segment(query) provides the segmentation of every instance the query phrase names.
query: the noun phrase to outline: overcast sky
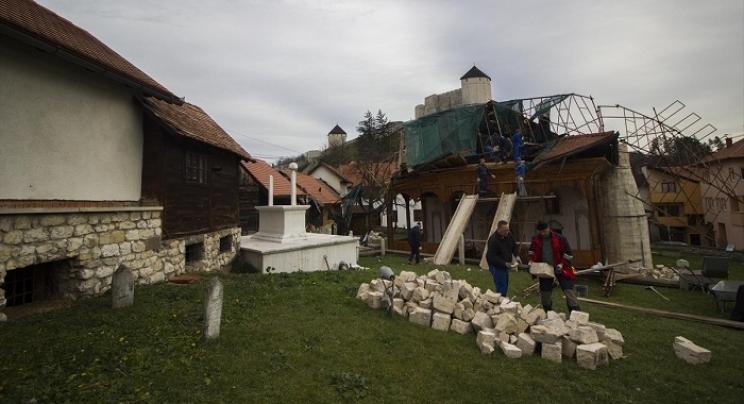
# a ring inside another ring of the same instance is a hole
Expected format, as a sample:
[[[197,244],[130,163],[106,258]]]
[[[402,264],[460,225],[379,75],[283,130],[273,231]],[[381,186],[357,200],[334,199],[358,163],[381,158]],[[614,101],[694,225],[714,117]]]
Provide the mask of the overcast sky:
[[[459,88],[459,77],[474,64],[492,77],[493,99],[503,100],[569,92],[591,95],[601,104],[621,104],[648,114],[678,99],[719,129],[719,133],[744,133],[744,0],[721,1],[367,1],[126,0],[40,0],[43,5],[83,27],[176,94],[202,107],[252,154],[269,160],[324,146],[328,132],[337,122],[354,138],[356,124],[365,111],[381,109],[393,120],[412,120],[415,106],[427,95]]]

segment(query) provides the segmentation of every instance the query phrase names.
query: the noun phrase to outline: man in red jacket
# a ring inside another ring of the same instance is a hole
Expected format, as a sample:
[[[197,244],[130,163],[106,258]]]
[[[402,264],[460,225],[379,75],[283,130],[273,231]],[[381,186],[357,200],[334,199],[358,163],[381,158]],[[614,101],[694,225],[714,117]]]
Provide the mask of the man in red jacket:
[[[530,248],[528,252],[531,261],[547,263],[554,267],[555,276],[566,298],[569,315],[572,310],[580,310],[579,305],[574,288],[575,278],[575,271],[569,261],[573,258],[569,244],[565,237],[552,231],[545,222],[539,222],[537,226],[537,234],[533,236]],[[547,278],[539,278],[539,286],[542,306],[547,311],[552,310],[552,290],[554,286],[554,280]]]

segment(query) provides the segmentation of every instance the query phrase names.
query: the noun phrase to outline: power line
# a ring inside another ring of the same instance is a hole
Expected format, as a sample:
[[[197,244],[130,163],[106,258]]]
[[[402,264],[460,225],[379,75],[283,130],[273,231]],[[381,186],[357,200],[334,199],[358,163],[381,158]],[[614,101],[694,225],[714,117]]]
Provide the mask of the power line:
[[[289,151],[293,153],[299,154],[303,154],[304,153],[284,146],[273,143],[257,138],[247,135],[240,133],[229,128],[226,129],[231,133],[231,134],[239,136],[272,146],[278,148]]]

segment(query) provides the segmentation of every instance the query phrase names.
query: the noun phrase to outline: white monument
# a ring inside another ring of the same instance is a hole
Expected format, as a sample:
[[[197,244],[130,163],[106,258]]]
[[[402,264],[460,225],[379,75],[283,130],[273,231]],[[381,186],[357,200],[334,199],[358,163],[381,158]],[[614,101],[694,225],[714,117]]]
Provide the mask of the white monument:
[[[341,262],[351,266],[357,266],[358,250],[358,239],[354,237],[311,233],[305,232],[305,214],[310,205],[297,205],[296,186],[296,163],[291,163],[289,167],[291,171],[291,205],[273,205],[273,177],[270,177],[268,206],[255,207],[259,213],[259,229],[256,234],[241,237],[240,247],[242,260],[265,274],[268,268],[272,272],[311,271],[337,269]]]

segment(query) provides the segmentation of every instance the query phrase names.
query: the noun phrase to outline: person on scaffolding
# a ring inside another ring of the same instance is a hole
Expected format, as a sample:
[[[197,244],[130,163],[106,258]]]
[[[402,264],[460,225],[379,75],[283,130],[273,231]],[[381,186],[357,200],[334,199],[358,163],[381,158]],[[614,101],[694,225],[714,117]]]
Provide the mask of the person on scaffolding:
[[[496,291],[505,297],[507,296],[509,279],[509,270],[515,268],[520,260],[518,256],[518,246],[510,231],[508,221],[500,220],[497,224],[497,230],[488,238],[486,258],[490,272],[493,278]]]
[[[574,288],[576,279],[575,270],[570,262],[573,258],[570,246],[566,238],[550,229],[547,223],[540,221],[537,225],[537,233],[532,239],[528,255],[531,262],[544,262],[554,267],[555,279],[547,278],[539,278],[539,286],[541,303],[545,311],[552,310],[552,291],[554,287],[554,282],[557,281],[565,296],[569,314],[574,310],[580,310],[580,308]]]
[[[476,181],[478,185],[478,194],[481,198],[487,196],[488,192],[488,178],[490,177],[495,179],[496,178],[490,171],[486,165],[486,161],[485,158],[481,158],[478,166],[476,170]]]

